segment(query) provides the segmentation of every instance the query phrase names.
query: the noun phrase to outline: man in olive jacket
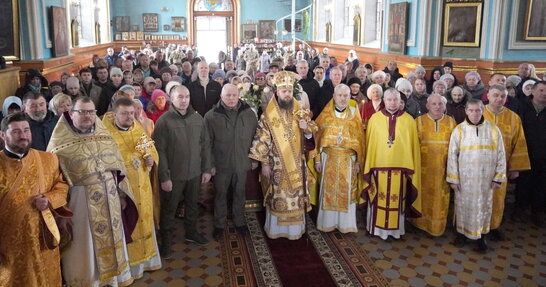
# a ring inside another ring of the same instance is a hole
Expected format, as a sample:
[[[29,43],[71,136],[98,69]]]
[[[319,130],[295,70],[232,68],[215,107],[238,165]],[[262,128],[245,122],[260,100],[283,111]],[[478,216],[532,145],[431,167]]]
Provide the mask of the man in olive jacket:
[[[170,95],[172,105],[170,109],[157,120],[153,136],[159,156],[159,179],[163,193],[163,200],[161,209],[160,228],[162,244],[160,250],[162,257],[168,258],[171,252],[172,238],[172,233],[174,225],[175,213],[179,202],[183,199],[185,200],[185,215],[184,220],[186,241],[203,245],[208,243],[207,239],[197,231],[198,205],[197,201],[201,183],[206,183],[211,179],[210,147],[208,134],[202,117],[190,106],[190,92],[186,87],[180,85],[172,89]]]
[[[226,84],[221,91],[221,99],[205,116],[205,124],[207,128],[211,144],[212,171],[216,192],[214,206],[214,230],[213,237],[217,240],[223,237],[227,216],[227,192],[231,185],[233,192],[233,200],[232,207],[233,219],[237,232],[242,235],[248,234],[244,213],[246,176],[251,167],[251,159],[247,156],[258,124],[256,115],[248,105],[239,99],[238,87],[231,84]]]

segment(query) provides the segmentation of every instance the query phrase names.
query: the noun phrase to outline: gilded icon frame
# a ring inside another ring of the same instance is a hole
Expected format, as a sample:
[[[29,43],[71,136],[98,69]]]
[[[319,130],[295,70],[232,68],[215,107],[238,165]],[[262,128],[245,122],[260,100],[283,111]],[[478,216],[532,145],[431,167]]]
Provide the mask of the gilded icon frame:
[[[460,2],[456,3],[446,3],[444,11],[443,40],[443,46],[468,47],[479,47],[480,45],[483,6],[483,2]]]
[[[541,25],[541,21],[545,21],[544,20],[545,15],[541,13],[546,9],[546,0],[527,0],[527,6],[525,16],[525,26],[524,39],[532,41],[542,41],[546,40],[546,29]],[[535,4],[540,1],[544,2],[542,3],[543,11],[539,11]]]

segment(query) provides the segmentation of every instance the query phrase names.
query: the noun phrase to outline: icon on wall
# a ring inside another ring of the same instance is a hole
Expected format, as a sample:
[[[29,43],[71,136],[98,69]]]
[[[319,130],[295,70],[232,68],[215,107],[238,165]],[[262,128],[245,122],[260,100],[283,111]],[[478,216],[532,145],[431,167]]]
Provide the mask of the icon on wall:
[[[186,23],[185,22],[185,17],[171,17],[171,30],[174,32],[184,32],[185,30]]]
[[[52,6],[52,20],[54,36],[54,57],[59,57],[68,55],[68,36],[69,38],[66,20],[66,12],[65,8]]]
[[[144,13],[143,16],[143,31],[146,32],[158,32],[159,28],[158,19],[158,14],[156,13]]]

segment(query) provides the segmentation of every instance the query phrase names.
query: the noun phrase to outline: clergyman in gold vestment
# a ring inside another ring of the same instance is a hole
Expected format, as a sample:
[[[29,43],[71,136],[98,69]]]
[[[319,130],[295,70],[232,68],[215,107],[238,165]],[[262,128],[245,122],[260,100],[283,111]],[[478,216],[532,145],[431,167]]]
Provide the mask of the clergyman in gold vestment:
[[[498,127],[502,134],[505,151],[507,174],[508,179],[513,180],[519,176],[519,172],[532,169],[530,163],[527,149],[527,145],[520,117],[515,113],[504,106],[508,96],[508,92],[504,86],[500,85],[494,85],[489,88],[488,96],[489,104],[485,106],[483,115],[485,119],[493,123]],[[493,203],[491,219],[491,239],[503,239],[504,235],[499,230],[503,217],[505,203],[505,199],[508,182],[506,181],[502,183],[500,188],[493,193]]]
[[[53,216],[66,205],[68,186],[63,179],[59,167],[59,163],[56,155],[36,150],[30,148],[32,137],[28,121],[23,113],[15,113],[3,119],[0,136],[6,142],[0,155],[0,285],[7,287],[26,286],[24,287],[61,286],[60,258],[58,246],[45,244],[44,234],[51,231],[53,241],[59,240],[59,232]]]
[[[156,239],[153,217],[153,203],[152,188],[149,174],[151,167],[159,161],[158,154],[153,142],[139,122],[135,120],[135,108],[132,100],[128,98],[119,98],[113,104],[113,112],[109,112],[104,115],[103,122],[112,135],[118,146],[126,167],[128,179],[138,208],[139,220],[132,234],[132,242],[127,245],[132,277],[137,280],[142,277],[144,271],[156,270],[161,268],[161,261]]]
[[[428,113],[420,116],[416,120],[420,142],[421,160],[421,170],[423,175],[421,184],[422,206],[422,217],[409,220],[412,224],[434,236],[440,236],[444,233],[447,222],[450,198],[450,188],[445,179],[449,142],[452,131],[457,124],[453,118],[445,114],[447,100],[443,97],[437,94],[432,94],[427,99],[427,105]]]
[[[308,194],[306,186],[306,173],[302,165],[305,161],[303,151],[303,138],[312,139],[312,132],[317,129],[315,123],[305,117],[306,111],[300,108],[299,102],[293,98],[293,85],[295,78],[292,72],[283,71],[276,74],[274,80],[277,89],[276,96],[270,100],[259,122],[249,155],[251,159],[262,163],[262,173],[261,180],[269,183],[264,186],[264,202],[266,209],[266,220],[264,229],[268,237],[274,239],[283,237],[292,240],[298,240],[305,231],[305,212],[310,209]],[[301,110],[301,119],[298,115]]]
[[[310,185],[311,202],[318,207],[317,230],[328,232],[337,229],[342,233],[357,232],[356,208],[358,203],[363,203],[361,192],[363,188],[363,179],[360,171],[364,164],[364,158],[365,145],[364,130],[357,102],[351,99],[350,88],[343,83],[335,87],[333,98],[325,107],[316,120],[319,129],[315,137],[317,142],[315,149],[309,153],[309,157],[314,159],[314,169],[321,173],[319,190]]]
[[[89,97],[81,97],[76,99],[72,110],[63,114],[54,130],[47,150],[56,154],[59,158],[62,172],[70,186],[70,198],[68,206],[74,213],[71,223],[61,220],[61,227],[72,224],[72,241],[63,253],[62,260],[63,276],[68,286],[126,286],[132,283],[133,279],[130,271],[126,243],[131,242],[131,236],[138,219],[138,214],[127,178],[123,159],[113,138],[96,114],[95,106]]]

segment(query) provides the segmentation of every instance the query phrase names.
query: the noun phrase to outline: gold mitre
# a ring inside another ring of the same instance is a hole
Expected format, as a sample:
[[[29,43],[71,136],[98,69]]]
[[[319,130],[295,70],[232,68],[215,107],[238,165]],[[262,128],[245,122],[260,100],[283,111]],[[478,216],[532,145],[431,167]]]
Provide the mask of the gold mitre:
[[[281,87],[286,87],[293,88],[293,85],[295,81],[295,75],[293,72],[287,71],[280,71],[275,74],[273,80],[274,85],[278,88]]]

